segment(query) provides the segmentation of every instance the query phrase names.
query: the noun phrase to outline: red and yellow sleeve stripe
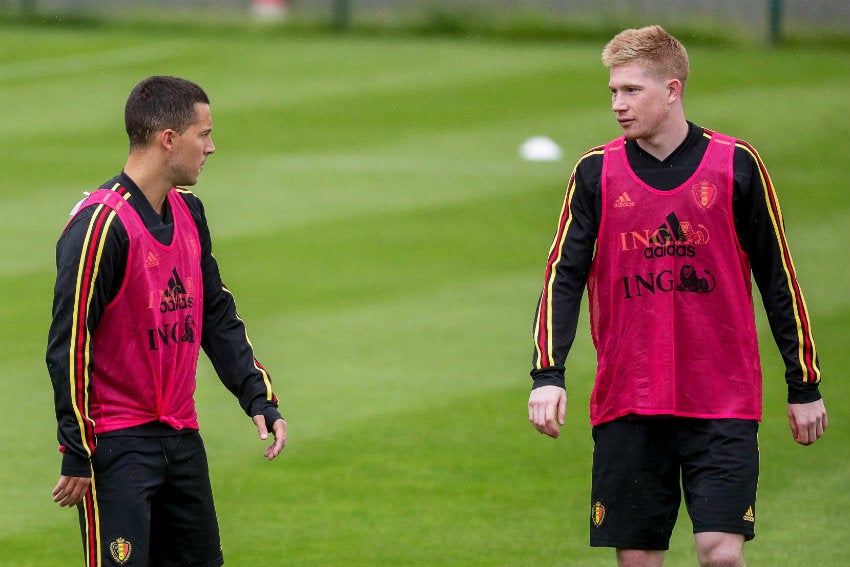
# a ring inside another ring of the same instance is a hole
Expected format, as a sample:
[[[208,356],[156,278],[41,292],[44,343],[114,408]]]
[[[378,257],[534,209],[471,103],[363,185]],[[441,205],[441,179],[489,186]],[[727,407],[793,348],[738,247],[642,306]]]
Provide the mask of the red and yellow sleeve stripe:
[[[278,399],[274,393],[272,387],[271,377],[265,368],[255,356],[253,362],[254,367],[261,377],[266,391],[266,400],[278,403]],[[254,347],[250,339],[247,334],[247,329],[245,324],[237,312],[236,316],[242,324],[245,329],[245,339],[252,352],[254,352]],[[233,294],[226,286],[222,284],[222,290],[233,298]]]
[[[556,365],[553,346],[553,292],[559,264],[563,255],[563,250],[572,220],[571,207],[574,194],[576,169],[583,159],[593,155],[600,155],[605,152],[601,146],[585,153],[579,160],[571,174],[563,203],[555,236],[549,250],[544,279],[544,284],[537,309],[534,326],[534,341],[535,345],[534,360],[534,368],[539,370]]]
[[[784,223],[779,203],[769,175],[760,157],[754,148],[746,142],[738,140],[736,146],[748,152],[757,164],[766,202],[780,254],[788,288],[792,302],[797,331],[798,353],[802,375],[802,381],[810,383],[819,383],[821,378],[821,372],[818,366],[816,349],[813,338],[807,306],[801,289],[797,280],[796,272],[791,256],[784,229]]]
[[[94,429],[94,422],[90,416],[89,409],[91,346],[91,331],[88,324],[91,301],[99,272],[104,247],[109,229],[116,216],[116,212],[104,204],[97,205],[89,222],[81,250],[76,279],[69,356],[69,382],[73,406],[81,437],[81,442],[90,458],[93,453],[96,445]],[[129,198],[129,193],[124,192],[124,199]]]

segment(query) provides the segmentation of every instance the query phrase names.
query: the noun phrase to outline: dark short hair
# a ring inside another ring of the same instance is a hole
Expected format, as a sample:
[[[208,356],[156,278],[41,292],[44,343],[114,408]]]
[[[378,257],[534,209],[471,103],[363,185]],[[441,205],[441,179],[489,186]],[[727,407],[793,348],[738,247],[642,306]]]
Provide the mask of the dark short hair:
[[[154,134],[165,129],[171,129],[182,133],[196,119],[195,103],[209,104],[209,100],[203,89],[192,81],[170,76],[153,76],[140,81],[130,93],[125,108],[125,126],[129,139],[131,149],[146,146]]]

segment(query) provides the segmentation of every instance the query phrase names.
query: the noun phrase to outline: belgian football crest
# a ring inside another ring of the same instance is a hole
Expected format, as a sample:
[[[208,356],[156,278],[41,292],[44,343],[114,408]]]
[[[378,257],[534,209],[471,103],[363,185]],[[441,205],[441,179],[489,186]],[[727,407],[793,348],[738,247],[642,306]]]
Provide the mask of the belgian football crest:
[[[109,544],[110,553],[113,560],[118,566],[126,564],[129,560],[132,553],[132,545],[130,541],[126,540],[123,537],[119,537]]]
[[[712,207],[715,203],[718,197],[719,192],[716,186],[706,179],[702,179],[696,184],[691,187],[691,194],[696,204],[706,210]]]
[[[606,511],[604,506],[601,502],[597,500],[592,506],[591,513],[591,519],[595,527],[600,527],[603,523],[605,519]]]

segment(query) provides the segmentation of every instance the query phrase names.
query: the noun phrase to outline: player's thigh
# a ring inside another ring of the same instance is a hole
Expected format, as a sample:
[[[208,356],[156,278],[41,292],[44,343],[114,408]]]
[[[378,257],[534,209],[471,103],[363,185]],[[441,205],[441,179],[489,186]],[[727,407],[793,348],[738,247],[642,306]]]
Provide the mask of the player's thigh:
[[[152,528],[152,553],[157,565],[163,567],[212,567],[223,564],[219,531],[210,482],[207,459],[200,435],[196,431],[188,434],[166,440],[164,449],[168,458],[169,480],[154,500]]]
[[[156,438],[133,437],[101,437],[91,463],[93,469],[91,501],[81,508],[81,526],[85,543],[99,548],[102,564],[115,564],[128,567],[148,565],[149,556],[148,544],[150,537],[151,499],[163,482],[165,475],[164,461]]]
[[[675,438],[671,431],[670,420],[643,419],[617,420],[594,427],[594,448],[591,503],[590,542],[592,546],[614,547],[621,549],[667,550],[680,503],[679,472],[675,457]]]
[[[680,447],[682,463],[682,483],[685,494],[685,502],[692,520],[695,533],[714,532],[741,534],[750,539],[754,536],[756,497],[759,471],[758,422],[750,420],[721,419],[717,420],[693,420],[693,425],[684,432]]]

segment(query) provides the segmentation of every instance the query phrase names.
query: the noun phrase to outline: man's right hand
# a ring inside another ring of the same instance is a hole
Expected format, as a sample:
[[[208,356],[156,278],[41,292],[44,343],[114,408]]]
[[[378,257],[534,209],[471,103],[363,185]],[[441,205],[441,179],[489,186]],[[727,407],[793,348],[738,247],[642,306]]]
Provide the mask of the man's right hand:
[[[539,432],[554,438],[558,438],[560,434],[559,425],[564,426],[567,398],[565,389],[558,386],[547,385],[532,390],[530,394],[528,404],[529,420]]]
[[[91,478],[87,477],[77,477],[61,476],[58,483],[52,492],[53,501],[57,503],[62,507],[70,507],[74,506],[84,498],[89,489],[91,482]]]
[[[805,446],[810,445],[817,441],[823,434],[828,425],[827,412],[822,398],[813,402],[800,404],[788,404],[788,412],[789,424],[795,441],[800,444]]]

